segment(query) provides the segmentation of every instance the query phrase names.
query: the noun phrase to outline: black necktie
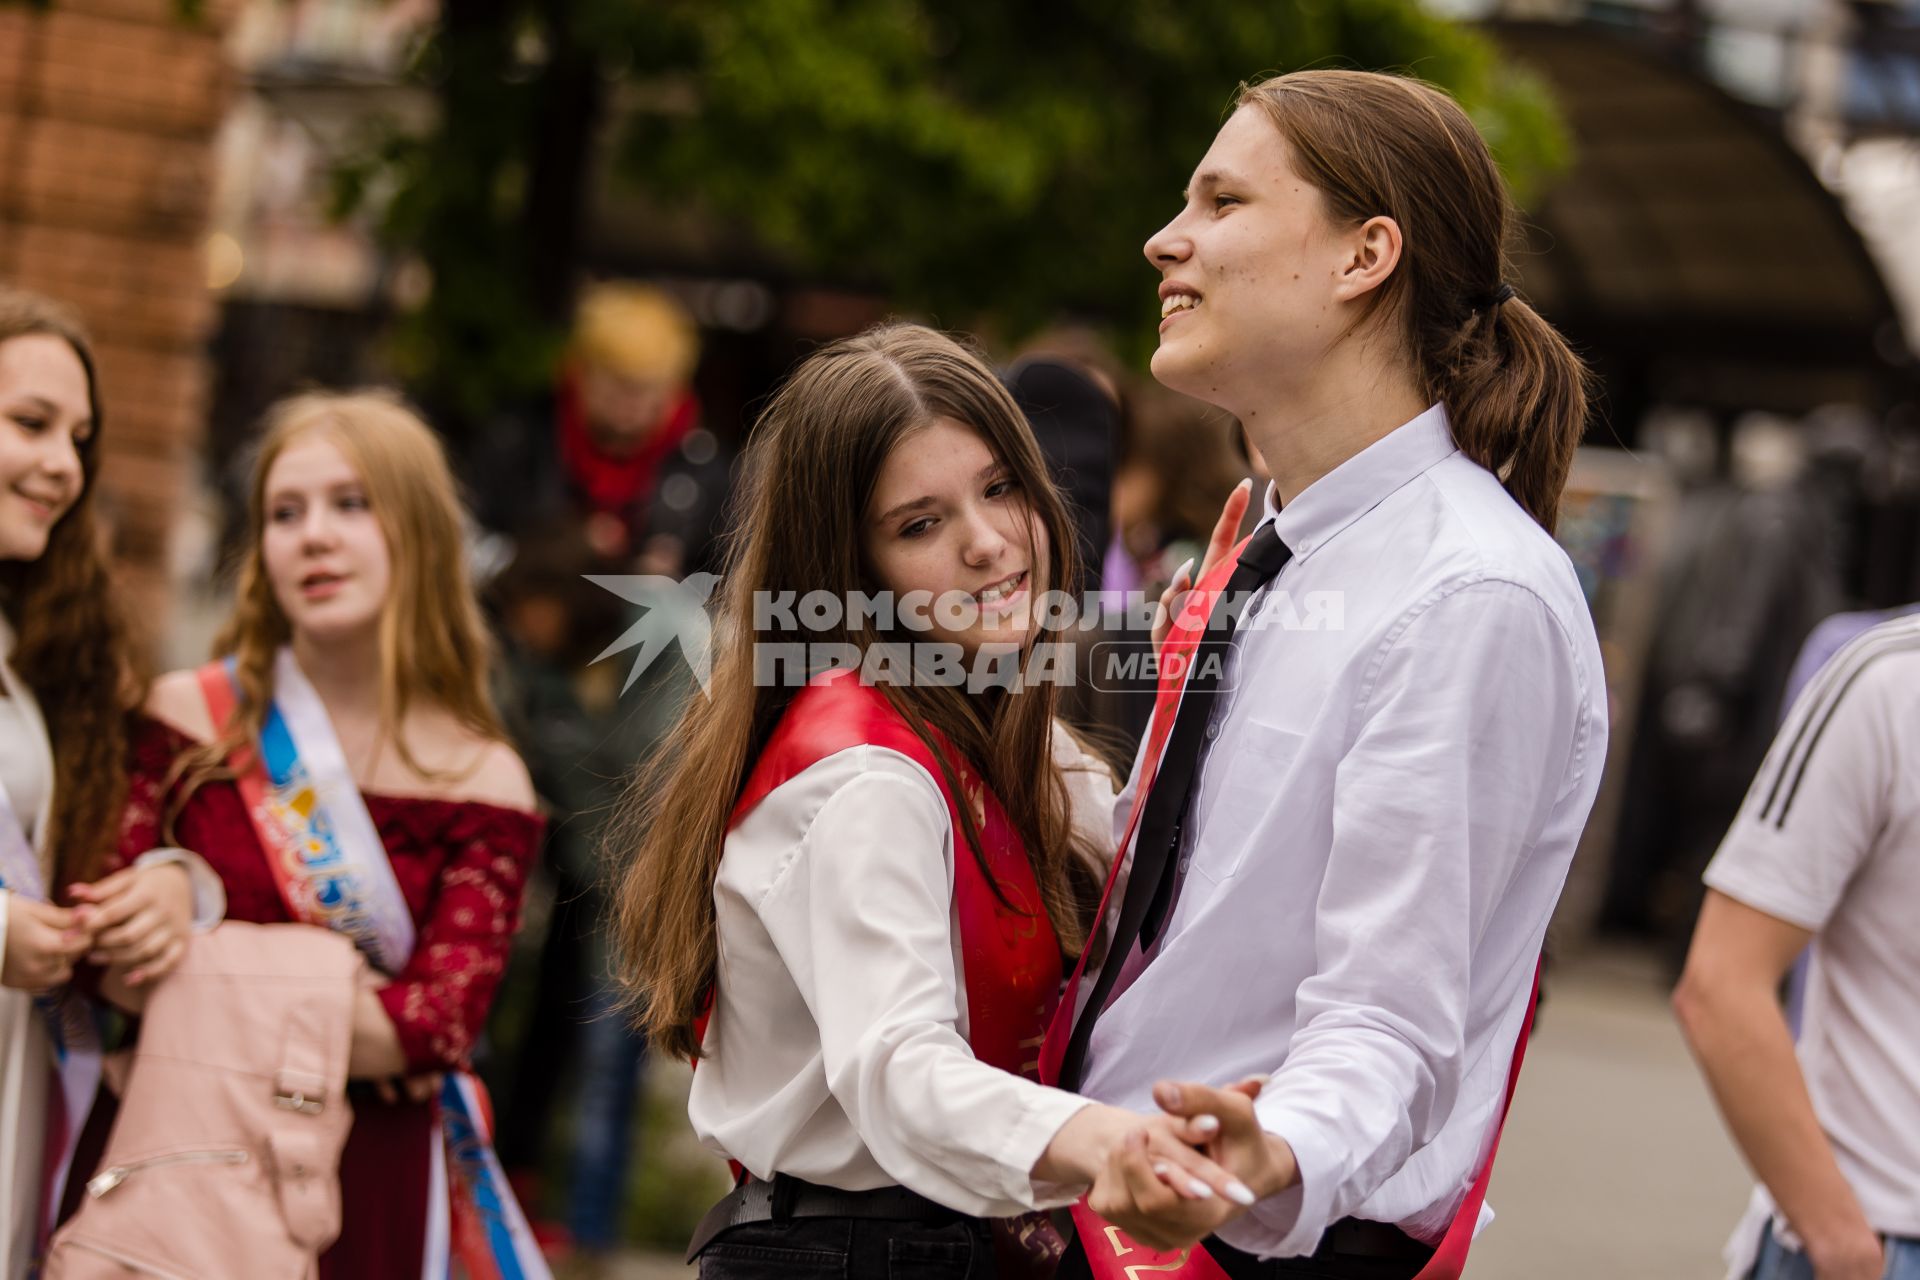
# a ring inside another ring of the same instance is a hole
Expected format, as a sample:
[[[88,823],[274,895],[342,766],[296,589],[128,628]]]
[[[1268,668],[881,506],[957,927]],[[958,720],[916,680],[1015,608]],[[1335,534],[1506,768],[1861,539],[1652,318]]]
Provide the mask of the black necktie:
[[[1107,1000],[1136,939],[1150,945],[1164,920],[1177,878],[1177,850],[1207,728],[1220,689],[1236,621],[1254,591],[1273,579],[1290,559],[1291,553],[1269,520],[1249,539],[1194,651],[1185,688],[1137,829],[1133,865],[1110,946],[1088,1002],[1077,1020],[1062,1060],[1060,1086],[1077,1089],[1094,1023]]]

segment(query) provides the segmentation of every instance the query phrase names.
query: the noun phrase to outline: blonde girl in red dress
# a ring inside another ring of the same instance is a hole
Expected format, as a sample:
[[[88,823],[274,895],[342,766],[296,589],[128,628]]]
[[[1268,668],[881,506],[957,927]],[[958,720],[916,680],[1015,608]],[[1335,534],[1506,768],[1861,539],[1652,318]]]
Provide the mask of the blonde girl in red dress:
[[[428,427],[400,401],[378,393],[304,395],[283,403],[270,414],[249,489],[248,536],[233,610],[214,644],[219,666],[170,674],[157,681],[132,745],[131,806],[122,852],[173,842],[201,852],[225,880],[229,918],[264,923],[298,920],[240,789],[261,761],[273,765],[272,729],[285,714],[306,764],[325,780],[310,740],[322,740],[347,776],[336,779],[334,827],[364,830],[370,850],[368,908],[392,907],[380,936],[355,936],[383,972],[384,986],[360,994],[349,1065],[356,1119],[342,1162],[344,1232],[322,1259],[323,1278],[414,1280],[463,1247],[457,1190],[450,1228],[444,1188],[461,1180],[439,1136],[459,1100],[440,1076],[464,1068],[502,974],[542,827],[526,769],[506,740],[487,692],[492,649],[462,560],[462,513],[441,445]]]

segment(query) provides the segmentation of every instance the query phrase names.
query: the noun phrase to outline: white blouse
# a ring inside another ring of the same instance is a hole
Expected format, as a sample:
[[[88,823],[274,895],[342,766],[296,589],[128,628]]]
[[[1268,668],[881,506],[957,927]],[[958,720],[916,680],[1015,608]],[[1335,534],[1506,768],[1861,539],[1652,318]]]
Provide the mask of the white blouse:
[[[49,1044],[30,992],[0,987],[0,1274],[10,1277],[27,1275],[36,1240],[47,1109]],[[9,661],[15,639],[6,619],[0,615],[0,706],[0,776],[21,827],[46,866],[46,854],[40,840],[51,805],[53,761],[43,721],[31,690],[15,676]],[[4,952],[11,892],[0,888],[0,952]]]
[[[772,791],[727,837],[714,892],[719,934],[719,991],[688,1106],[700,1140],[765,1179],[778,1172],[850,1191],[900,1184],[966,1214],[997,1217],[1068,1203],[1086,1188],[1035,1183],[1030,1172],[1054,1136],[1087,1100],[989,1067],[970,1052],[960,944],[952,913],[954,841],[943,791],[923,767],[889,749],[863,745],[828,756]],[[1107,857],[1114,801],[1112,774],[1056,726],[1054,758],[1067,772],[1075,828]]]
[[[46,752],[38,715],[21,697],[0,696],[0,783],[29,839],[34,840],[38,818],[49,802],[52,785],[51,761]]]
[[[26,1276],[36,1238],[47,1120],[50,1043],[30,992],[0,987],[0,1277]],[[34,694],[9,664],[16,639],[7,619],[0,614],[0,713],[0,779],[22,827],[40,857],[43,877],[50,872],[51,858],[44,842],[52,805],[55,768],[48,732]],[[225,908],[224,888],[217,874],[197,855],[185,850],[168,848],[146,851],[135,863],[178,862],[188,873],[192,888],[194,929],[200,933],[221,923]],[[0,888],[0,952],[4,951],[11,891]]]

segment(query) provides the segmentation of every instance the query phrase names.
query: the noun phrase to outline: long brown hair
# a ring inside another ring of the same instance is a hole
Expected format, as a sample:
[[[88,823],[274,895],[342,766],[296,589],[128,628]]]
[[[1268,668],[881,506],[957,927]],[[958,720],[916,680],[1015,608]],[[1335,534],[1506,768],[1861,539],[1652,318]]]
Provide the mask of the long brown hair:
[[[102,413],[91,343],[79,321],[61,306],[37,294],[0,286],[0,342],[31,335],[54,336],[71,346],[85,371],[93,432],[77,445],[84,479],[80,496],[51,530],[45,551],[36,561],[0,563],[0,592],[18,636],[11,664],[38,701],[50,737],[54,761],[54,800],[45,844],[52,850],[56,885],[92,879],[114,840],[126,794],[126,716],[135,701],[127,638],[92,509]]]
[[[948,417],[974,429],[1012,476],[1048,539],[1048,584],[1074,582],[1074,545],[1069,522],[1033,436],[1015,404],[981,359],[954,339],[917,325],[891,323],[823,348],[802,363],[764,411],[743,461],[743,485],[733,507],[714,629],[715,648],[707,698],[694,698],[651,763],[635,775],[610,836],[612,849],[631,855],[618,896],[618,935],[628,961],[625,976],[641,1024],[656,1044],[680,1057],[698,1054],[694,1021],[716,976],[717,936],[712,894],[729,819],[750,767],[796,690],[756,683],[755,648],[758,643],[850,643],[861,650],[887,639],[864,614],[823,630],[755,625],[754,602],[759,593],[873,592],[878,586],[862,555],[861,530],[879,473],[889,453],[936,417]],[[934,730],[984,776],[1024,843],[1051,922],[1069,953],[1084,946],[1093,875],[1072,828],[1066,784],[1049,751],[1058,690],[1045,681],[971,696],[960,688],[881,684],[886,696],[931,749]],[[962,804],[963,837],[973,857],[982,857],[971,816]],[[936,748],[948,789],[957,791],[952,763]]]
[[[1555,527],[1560,496],[1587,418],[1589,373],[1551,324],[1518,297],[1495,301],[1512,270],[1506,249],[1513,216],[1511,197],[1482,137],[1459,105],[1441,89],[1409,77],[1343,69],[1292,72],[1242,87],[1235,106],[1258,106],[1288,141],[1298,173],[1321,192],[1331,219],[1353,226],[1379,215],[1393,218],[1402,230],[1403,246],[1400,264],[1374,296],[1374,306],[1391,308],[1430,398],[1444,403],[1460,450],[1499,477],[1512,497],[1550,532]]]
[[[347,393],[313,391],[288,398],[270,408],[250,474],[246,534],[232,611],[213,641],[214,656],[234,658],[239,694],[232,723],[216,727],[215,740],[183,754],[175,813],[201,781],[226,774],[232,753],[256,740],[272,697],[272,669],[276,653],[291,637],[290,623],[275,597],[263,557],[267,480],[274,463],[290,444],[314,432],[326,435],[356,470],[387,545],[392,571],[379,631],[381,732],[415,773],[428,774],[411,753],[402,730],[409,708],[421,701],[439,706],[483,739],[505,740],[489,687],[495,654],[466,567],[462,535],[464,515],[441,441],[415,411],[390,392],[370,390]]]

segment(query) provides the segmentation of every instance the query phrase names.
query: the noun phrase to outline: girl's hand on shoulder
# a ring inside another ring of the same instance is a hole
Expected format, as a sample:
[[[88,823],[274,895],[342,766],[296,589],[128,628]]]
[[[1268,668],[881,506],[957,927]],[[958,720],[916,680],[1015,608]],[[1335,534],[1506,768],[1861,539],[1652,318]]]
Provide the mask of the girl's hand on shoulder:
[[[138,988],[169,973],[184,954],[193,923],[192,883],[187,869],[174,861],[131,866],[93,883],[74,885],[70,891],[95,934],[90,960],[119,972],[128,987]]]
[[[17,893],[4,894],[7,921],[4,963],[0,967],[0,985],[25,991],[42,991],[61,986],[70,980],[74,966],[93,943],[83,915],[75,910],[38,902]]]
[[[1152,646],[1156,655],[1164,643],[1186,595],[1224,559],[1232,554],[1240,526],[1251,501],[1252,480],[1243,480],[1228,495],[1210,538],[1198,571],[1193,571],[1191,559],[1177,571],[1159,600],[1152,632]]]

